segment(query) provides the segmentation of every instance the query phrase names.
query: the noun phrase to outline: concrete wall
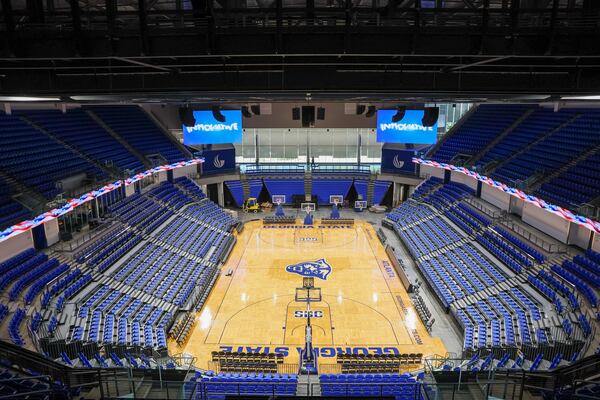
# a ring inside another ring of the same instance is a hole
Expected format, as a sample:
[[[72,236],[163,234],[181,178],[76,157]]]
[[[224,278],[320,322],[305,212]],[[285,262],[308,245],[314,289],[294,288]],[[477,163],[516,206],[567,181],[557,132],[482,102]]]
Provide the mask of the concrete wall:
[[[576,245],[583,249],[587,249],[589,245],[592,232],[587,227],[577,224],[571,223],[570,231],[569,233],[568,244]]]
[[[473,189],[473,190],[477,190],[478,182],[476,179],[459,172],[455,171],[451,171],[451,181],[454,182],[464,184]]]
[[[376,116],[368,118],[363,115],[355,115],[356,103],[314,103],[261,103],[261,115],[254,115],[250,118],[243,118],[243,128],[302,128],[302,120],[292,120],[292,111],[293,107],[315,106],[315,128],[376,128]],[[181,123],[179,118],[177,106],[169,106],[144,104],[144,108],[151,111],[168,129],[181,129]],[[316,111],[317,107],[325,107],[325,120],[316,120]],[[242,104],[223,105],[223,109],[240,109]],[[373,104],[383,108],[384,104]]]
[[[313,103],[309,104],[297,103],[270,103],[271,114],[263,115],[261,107],[261,115],[243,119],[243,126],[246,128],[302,128],[302,120],[292,120],[292,110],[294,107],[311,106],[315,106],[315,128],[376,128],[376,116],[368,118],[363,115],[355,115],[356,106],[355,104],[348,106],[348,110],[352,110],[352,113],[346,115],[346,108],[345,103]],[[316,120],[316,109],[321,106],[325,108],[325,120]]]
[[[510,196],[510,201],[509,210],[511,213],[516,214],[522,216],[524,204],[525,204],[525,201],[519,198],[512,196]]]
[[[85,173],[81,173],[76,175],[61,179],[61,180],[57,182],[61,185],[62,189],[66,191],[76,189],[82,186],[83,181],[87,178]]]
[[[420,165],[420,177],[432,176],[435,177],[442,179],[444,178],[445,170],[443,169],[437,168],[430,166],[424,165]]]
[[[156,118],[160,120],[163,125],[169,129],[181,129],[181,123],[179,117],[178,111],[178,107],[172,105],[150,104],[143,104],[142,107],[146,110],[151,112]]]
[[[558,240],[563,243],[567,243],[569,235],[570,222],[557,215],[553,214],[530,203],[524,203],[522,220],[527,223]]]
[[[597,252],[600,252],[600,233],[594,233],[592,242],[591,249]]]
[[[130,184],[132,185],[125,186],[125,196],[128,197],[134,194],[135,194],[135,184]]]
[[[1,262],[14,256],[29,248],[34,248],[33,239],[31,229],[22,233],[12,237],[0,243],[0,262]]]
[[[388,181],[400,184],[412,185],[416,186],[422,182],[422,179],[415,177],[385,173],[381,173],[383,174],[378,175],[377,180],[382,181]]]
[[[54,219],[54,220],[49,221],[44,224],[44,229],[47,243],[48,247],[56,243],[60,240],[58,221],[58,219]]]
[[[494,205],[502,210],[509,210],[510,200],[510,195],[500,190],[485,184],[483,184],[482,187],[481,198],[485,200]]]
[[[178,168],[173,170],[173,178],[175,179],[180,177],[187,176],[191,174],[195,175],[197,171],[197,165],[190,165],[184,167]]]

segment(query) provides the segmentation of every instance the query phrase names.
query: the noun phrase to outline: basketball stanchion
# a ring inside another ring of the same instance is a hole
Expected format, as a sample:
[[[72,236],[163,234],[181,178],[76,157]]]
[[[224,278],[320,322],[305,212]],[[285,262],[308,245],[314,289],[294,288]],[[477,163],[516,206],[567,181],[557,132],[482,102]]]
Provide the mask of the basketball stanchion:
[[[345,217],[343,219],[340,215],[339,209],[343,203],[343,196],[339,195],[331,195],[330,198],[330,204],[332,204],[332,208],[329,218],[321,218],[321,225],[354,225],[354,219]]]
[[[313,348],[312,337],[311,312],[311,302],[318,302],[322,301],[321,288],[314,287],[314,277],[303,277],[303,286],[300,288],[296,288],[296,293],[295,300],[298,302],[302,302],[306,303],[307,307],[305,333],[305,340],[304,347],[300,352],[300,372],[308,374],[318,374],[318,367],[317,360],[318,352]]]
[[[284,213],[283,207],[281,202],[277,202],[276,210],[275,215],[278,217],[284,217],[285,215],[285,211]]]
[[[330,218],[333,219],[339,219],[340,217],[340,215],[338,207],[338,202],[336,201],[335,200],[332,206],[332,210],[330,214]]]
[[[274,215],[268,215],[263,218],[263,223],[268,225],[271,224],[293,224],[296,222],[296,218],[293,216],[286,216],[283,206],[286,202],[286,195],[272,195],[272,203],[276,205]]]
[[[304,225],[313,225],[314,221],[313,212],[315,211],[316,207],[315,203],[302,203],[301,206],[301,210],[303,210],[306,214],[304,218]]]

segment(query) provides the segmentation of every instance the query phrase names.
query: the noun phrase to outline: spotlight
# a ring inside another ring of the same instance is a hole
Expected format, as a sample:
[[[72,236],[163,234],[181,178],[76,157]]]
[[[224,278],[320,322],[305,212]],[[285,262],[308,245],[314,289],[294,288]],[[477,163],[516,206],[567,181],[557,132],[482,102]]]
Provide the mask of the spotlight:
[[[215,120],[222,123],[226,121],[226,117],[222,114],[219,106],[213,106],[212,109],[212,114]]]
[[[397,107],[397,111],[395,115],[392,116],[392,122],[398,122],[402,120],[404,118],[405,114],[405,107],[399,107],[401,106]]]
[[[191,108],[187,107],[182,107],[178,109],[179,113],[179,117],[181,122],[184,126],[190,127],[193,127],[196,123],[195,119],[193,115],[193,111]]]
[[[253,114],[258,116],[259,115],[261,114],[260,109],[260,105],[256,104],[257,105],[251,105],[250,108]]]
[[[369,106],[368,105],[367,111],[365,115],[365,117],[370,118],[374,116],[376,112],[376,106],[371,106],[373,105]]]
[[[366,108],[366,106],[362,104],[357,104],[356,109],[356,113],[357,115],[361,115],[365,112]]]
[[[246,118],[251,118],[252,116],[252,115],[249,110],[248,106],[242,106],[241,109],[242,115]]]

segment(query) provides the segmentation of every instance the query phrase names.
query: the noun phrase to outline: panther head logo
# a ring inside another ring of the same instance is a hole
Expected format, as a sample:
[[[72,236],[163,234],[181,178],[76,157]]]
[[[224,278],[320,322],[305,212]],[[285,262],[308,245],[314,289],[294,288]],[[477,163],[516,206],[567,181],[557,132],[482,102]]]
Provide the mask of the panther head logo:
[[[318,278],[325,281],[331,272],[332,268],[323,258],[316,261],[301,262],[301,263],[289,265],[286,267],[286,271],[292,273],[307,277],[314,277]]]

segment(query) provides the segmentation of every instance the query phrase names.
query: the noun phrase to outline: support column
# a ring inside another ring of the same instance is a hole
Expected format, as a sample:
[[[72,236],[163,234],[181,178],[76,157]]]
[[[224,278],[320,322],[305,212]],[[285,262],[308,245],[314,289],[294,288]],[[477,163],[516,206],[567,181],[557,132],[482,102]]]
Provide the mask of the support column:
[[[218,196],[218,204],[220,207],[224,207],[224,184],[223,182],[219,182],[218,184],[217,182]]]
[[[401,187],[402,185],[396,182],[393,182],[392,187],[392,207],[396,207],[398,205],[399,201],[399,196],[398,196],[401,190]]]

